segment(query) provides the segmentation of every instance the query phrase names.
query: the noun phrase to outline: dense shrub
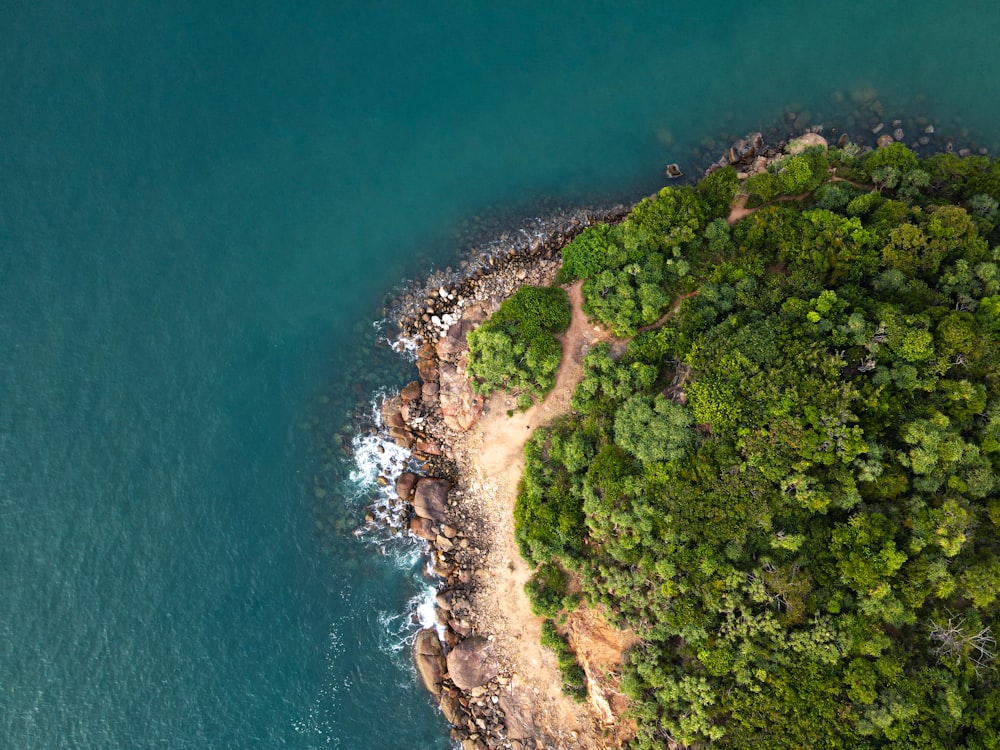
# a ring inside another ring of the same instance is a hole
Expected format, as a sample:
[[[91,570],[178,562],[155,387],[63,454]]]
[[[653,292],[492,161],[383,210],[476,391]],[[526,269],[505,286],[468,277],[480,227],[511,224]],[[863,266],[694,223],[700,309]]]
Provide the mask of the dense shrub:
[[[541,644],[555,653],[563,683],[562,691],[579,702],[585,701],[587,694],[586,674],[576,659],[576,655],[571,648],[565,636],[561,635],[551,619],[546,619],[542,624]]]
[[[730,165],[712,172],[699,182],[696,189],[697,194],[705,203],[711,216],[725,218],[729,213],[730,206],[737,193],[739,182],[736,169]]]
[[[553,387],[563,349],[553,334],[565,331],[570,322],[570,310],[567,292],[559,288],[523,286],[511,297],[484,323],[469,333],[469,371],[475,391],[487,396],[499,388],[522,395],[521,406],[530,405],[532,399],[540,398]]]
[[[587,278],[616,263],[615,259],[619,252],[614,235],[614,229],[608,225],[600,223],[587,228],[563,248],[562,253],[563,262],[560,271],[560,281],[567,283],[574,280]]]
[[[567,596],[568,575],[557,562],[549,561],[539,566],[526,585],[525,589],[534,614],[549,618],[554,618],[569,604],[575,603]]]
[[[641,283],[654,283],[671,299],[686,294],[666,322],[635,337],[619,360],[604,346],[588,354],[571,413],[530,441],[515,516],[515,535],[529,559],[545,566],[533,584],[547,614],[559,615],[559,571],[572,570],[588,601],[604,605],[618,624],[632,628],[643,640],[629,656],[622,682],[637,720],[636,749],[662,748],[669,738],[696,748],[989,748],[1000,743],[1000,706],[994,629],[1000,608],[1000,253],[987,238],[1000,197],[993,194],[994,162],[938,157],[924,162],[900,145],[875,151],[862,162],[834,150],[828,163],[806,154],[758,180],[767,191],[809,189],[829,163],[855,170],[864,188],[827,187],[803,201],[787,201],[760,209],[729,230],[709,222],[711,185],[683,199],[671,192],[661,215],[646,203],[633,224],[608,233],[624,262],[588,277],[588,305],[601,320],[630,336],[645,319],[637,308]],[[566,641],[550,621],[542,637],[556,652],[568,689],[582,680]],[[683,276],[667,269],[671,258],[689,264]],[[703,211],[690,210],[689,197],[703,202]]]

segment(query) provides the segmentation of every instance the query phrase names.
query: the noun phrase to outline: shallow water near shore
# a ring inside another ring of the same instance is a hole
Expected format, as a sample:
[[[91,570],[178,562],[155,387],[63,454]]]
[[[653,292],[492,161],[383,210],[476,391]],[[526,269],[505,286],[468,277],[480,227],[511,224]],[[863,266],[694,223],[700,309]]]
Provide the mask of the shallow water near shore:
[[[921,118],[957,145],[1000,151],[995,45],[1000,7],[990,3],[844,2],[821,12],[801,3],[769,2],[767,14],[744,3],[507,2],[490,9],[440,0],[409,3],[229,3],[15,0],[4,5],[0,45],[0,581],[0,747],[140,747],[447,748],[447,727],[415,682],[404,643],[425,587],[419,557],[355,537],[369,495],[351,476],[348,429],[381,385],[398,386],[415,375],[409,362],[373,345],[383,296],[402,281],[454,262],[461,242],[496,216],[530,215],[532,205],[630,199],[658,188],[668,161],[692,173],[731,139],[797,115],[796,125],[847,123],[866,131],[877,103],[883,120]]]

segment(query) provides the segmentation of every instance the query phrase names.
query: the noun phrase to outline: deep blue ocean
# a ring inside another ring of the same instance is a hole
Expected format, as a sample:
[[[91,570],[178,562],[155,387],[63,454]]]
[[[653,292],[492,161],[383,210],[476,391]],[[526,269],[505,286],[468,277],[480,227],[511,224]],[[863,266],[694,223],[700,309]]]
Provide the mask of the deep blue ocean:
[[[382,297],[402,281],[455,260],[457,228],[475,216],[528,211],[535,200],[578,202],[631,198],[657,188],[668,161],[690,169],[693,151],[800,113],[800,123],[830,122],[877,96],[887,117],[924,116],[942,133],[997,151],[1000,146],[1000,68],[997,63],[1000,5],[994,2],[690,3],[607,1],[256,2],[0,0],[0,748],[448,748],[446,725],[415,684],[405,644],[413,598],[424,589],[418,559],[356,538],[366,499],[337,437],[380,384],[397,386],[412,376],[409,364],[373,348]]]

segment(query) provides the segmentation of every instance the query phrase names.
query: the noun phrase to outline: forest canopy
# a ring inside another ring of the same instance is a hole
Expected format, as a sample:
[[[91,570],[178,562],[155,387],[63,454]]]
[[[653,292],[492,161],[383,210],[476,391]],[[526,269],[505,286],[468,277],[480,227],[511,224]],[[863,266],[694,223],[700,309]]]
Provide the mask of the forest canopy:
[[[854,148],[811,151],[787,159],[740,187],[759,208],[730,227],[724,218],[738,185],[732,168],[717,171],[693,188],[668,188],[639,204],[622,224],[592,226],[565,248],[562,281],[582,279],[587,314],[630,342],[620,357],[603,345],[591,349],[569,413],[533,435],[514,518],[523,556],[540,569],[533,588],[539,611],[557,618],[566,581],[573,576],[590,605],[603,604],[620,625],[633,628],[643,639],[630,653],[622,680],[639,726],[634,748],[663,748],[669,740],[695,748],[1000,748],[1000,689],[994,625],[1000,606],[1000,206],[1000,166],[987,159],[942,155],[922,160],[899,144],[862,156]]]

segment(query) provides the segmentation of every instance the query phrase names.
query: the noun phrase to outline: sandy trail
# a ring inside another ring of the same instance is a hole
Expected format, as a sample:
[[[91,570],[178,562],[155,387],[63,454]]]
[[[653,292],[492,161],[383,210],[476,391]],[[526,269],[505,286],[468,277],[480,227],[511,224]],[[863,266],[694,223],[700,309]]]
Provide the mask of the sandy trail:
[[[564,350],[555,385],[542,402],[520,414],[514,401],[501,392],[492,397],[469,437],[469,466],[476,476],[470,478],[491,538],[489,560],[480,575],[480,589],[475,608],[484,616],[512,663],[515,683],[535,692],[533,706],[537,723],[563,734],[568,746],[591,750],[616,746],[613,741],[602,735],[600,718],[590,703],[577,704],[560,692],[561,681],[554,655],[539,644],[541,619],[533,614],[523,589],[532,572],[519,553],[513,537],[513,515],[518,483],[524,468],[523,447],[537,428],[570,410],[570,398],[583,373],[583,360],[590,347],[601,341],[615,341],[609,333],[589,322],[582,310],[582,282],[578,282],[568,289],[572,308],[571,325],[560,338]],[[570,622],[574,632],[587,635],[577,649],[610,668],[633,639],[608,627],[597,617],[580,613]],[[516,410],[509,418],[508,409]]]

